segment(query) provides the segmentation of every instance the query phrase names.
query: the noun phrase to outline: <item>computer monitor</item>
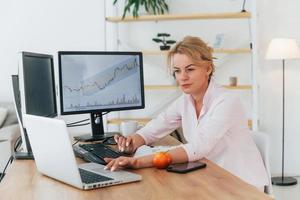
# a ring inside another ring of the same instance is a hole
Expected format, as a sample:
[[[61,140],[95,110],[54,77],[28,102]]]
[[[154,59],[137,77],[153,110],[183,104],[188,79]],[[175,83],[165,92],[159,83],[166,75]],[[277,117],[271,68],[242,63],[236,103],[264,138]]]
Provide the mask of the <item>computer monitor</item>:
[[[56,96],[55,87],[54,69],[53,62],[53,56],[51,55],[27,52],[21,52],[19,55],[19,75],[18,75],[20,98],[16,99],[22,103],[20,104],[21,110],[21,115],[19,115],[21,129],[24,130],[22,134],[22,140],[25,145],[23,145],[23,149],[25,149],[25,153],[30,153],[31,148],[27,138],[26,127],[26,122],[22,121],[22,115],[29,114],[48,117],[53,117],[57,116]],[[14,91],[15,95],[17,93],[17,89],[15,87]],[[13,77],[14,82],[17,82],[16,77]]]
[[[142,52],[109,52],[105,51],[97,52],[88,52],[62,51],[58,52],[59,66],[59,81],[61,108],[61,114],[75,114],[90,113],[91,117],[92,135],[87,135],[76,137],[77,140],[86,141],[100,140],[113,135],[115,133],[104,133],[102,114],[103,112],[127,110],[140,109],[145,108],[144,95],[143,68]]]

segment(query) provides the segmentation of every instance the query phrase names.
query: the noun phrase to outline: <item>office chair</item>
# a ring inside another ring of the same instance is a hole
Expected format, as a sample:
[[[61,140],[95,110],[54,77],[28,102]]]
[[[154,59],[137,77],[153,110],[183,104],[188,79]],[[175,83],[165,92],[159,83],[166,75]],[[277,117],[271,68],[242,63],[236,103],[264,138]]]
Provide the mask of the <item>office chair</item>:
[[[252,136],[256,145],[258,148],[262,157],[268,175],[269,183],[266,187],[265,185],[264,191],[265,193],[271,196],[273,196],[273,192],[271,180],[270,166],[269,159],[269,140],[268,135],[262,132],[252,132]]]

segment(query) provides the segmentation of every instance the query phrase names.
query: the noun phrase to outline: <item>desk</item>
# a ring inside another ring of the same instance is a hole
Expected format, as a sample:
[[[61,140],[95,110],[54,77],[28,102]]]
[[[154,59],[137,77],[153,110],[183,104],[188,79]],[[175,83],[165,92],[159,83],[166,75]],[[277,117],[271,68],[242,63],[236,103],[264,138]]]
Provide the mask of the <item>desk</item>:
[[[134,170],[134,172],[143,176],[142,181],[138,182],[97,189],[88,191],[83,191],[62,183],[56,181],[38,173],[33,161],[29,160],[20,160],[14,161],[8,170],[6,175],[0,185],[0,199],[7,200],[63,200],[67,199],[74,200],[98,200],[102,199],[113,200],[132,200],[136,199],[141,200],[154,199],[152,200],[199,199],[209,199],[213,200],[218,199],[227,200],[241,199],[245,200],[250,199],[271,199],[266,195],[259,191],[254,187],[249,185],[208,160],[204,159],[202,161],[207,163],[207,167],[187,174],[176,174],[152,168]],[[172,139],[167,139],[165,143],[159,144],[176,144]]]

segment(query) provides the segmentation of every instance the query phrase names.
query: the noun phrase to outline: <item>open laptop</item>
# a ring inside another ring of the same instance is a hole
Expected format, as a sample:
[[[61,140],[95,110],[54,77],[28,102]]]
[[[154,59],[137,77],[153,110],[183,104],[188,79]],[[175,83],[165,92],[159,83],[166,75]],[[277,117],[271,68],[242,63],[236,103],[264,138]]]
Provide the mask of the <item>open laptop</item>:
[[[37,168],[39,172],[45,175],[84,190],[96,188],[137,181],[143,179],[140,175],[124,171],[118,171],[112,172],[108,170],[104,170],[104,165],[93,163],[86,163],[77,165],[69,136],[65,122],[61,120],[31,115],[24,115],[24,121],[32,148]]]

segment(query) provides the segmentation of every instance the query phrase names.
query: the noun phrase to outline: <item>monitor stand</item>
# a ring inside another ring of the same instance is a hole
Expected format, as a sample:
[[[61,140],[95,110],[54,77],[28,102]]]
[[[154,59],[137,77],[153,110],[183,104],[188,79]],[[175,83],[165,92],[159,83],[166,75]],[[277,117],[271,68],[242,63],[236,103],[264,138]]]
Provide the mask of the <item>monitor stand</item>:
[[[74,137],[75,140],[86,142],[96,141],[103,140],[107,138],[113,137],[115,135],[120,133],[116,132],[104,132],[103,124],[102,113],[101,112],[99,113],[91,113],[91,119],[92,135],[89,134],[77,136]]]
[[[25,140],[25,144],[24,142],[23,145],[26,145],[27,152],[15,152],[14,155],[14,159],[27,160],[34,159],[34,158],[31,147],[28,137],[27,133],[25,128],[23,128],[23,132]]]
[[[26,130],[23,126],[22,118],[21,105],[21,100],[19,86],[19,76],[17,75],[12,75],[12,82],[14,98],[14,103],[17,117],[19,125],[22,138],[23,148],[26,150],[23,152],[15,152],[14,154],[14,158],[17,159],[34,159],[30,144]]]

